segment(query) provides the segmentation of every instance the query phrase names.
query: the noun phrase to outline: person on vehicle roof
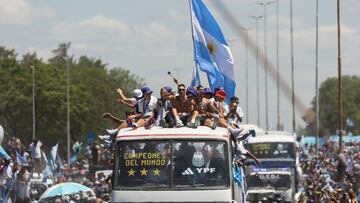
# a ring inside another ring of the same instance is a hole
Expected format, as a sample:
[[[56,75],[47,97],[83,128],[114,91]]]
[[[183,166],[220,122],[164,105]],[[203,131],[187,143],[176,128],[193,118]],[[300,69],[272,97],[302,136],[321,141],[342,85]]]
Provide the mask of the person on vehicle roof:
[[[171,110],[176,122],[176,127],[183,127],[189,120],[191,115],[194,110],[194,104],[193,100],[189,100],[187,97],[186,92],[186,88],[184,84],[180,84],[178,87],[178,95],[174,97],[171,101],[173,105],[172,109]]]

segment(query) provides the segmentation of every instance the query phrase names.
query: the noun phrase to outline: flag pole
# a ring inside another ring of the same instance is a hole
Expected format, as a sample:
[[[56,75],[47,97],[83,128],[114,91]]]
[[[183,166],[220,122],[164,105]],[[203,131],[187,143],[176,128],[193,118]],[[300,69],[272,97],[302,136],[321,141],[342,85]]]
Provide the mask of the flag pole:
[[[197,64],[195,58],[195,44],[194,35],[193,22],[192,9],[193,11],[191,0],[188,1],[190,10],[189,9],[190,13],[190,18],[191,22],[190,20],[191,26],[191,32],[193,44],[193,54],[194,66],[195,64],[194,68],[197,74],[197,75],[193,75],[193,77],[197,77],[198,76],[199,72],[198,74],[198,69]],[[198,78],[199,82],[199,86],[201,84],[200,77]]]

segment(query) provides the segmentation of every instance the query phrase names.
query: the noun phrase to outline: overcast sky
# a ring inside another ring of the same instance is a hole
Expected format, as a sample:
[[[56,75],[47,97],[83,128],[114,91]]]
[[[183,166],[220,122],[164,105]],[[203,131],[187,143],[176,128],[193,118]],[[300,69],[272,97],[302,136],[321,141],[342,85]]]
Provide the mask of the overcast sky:
[[[111,67],[122,67],[143,78],[148,86],[154,89],[157,95],[160,87],[167,84],[173,84],[166,71],[170,71],[183,82],[190,83],[193,64],[193,55],[188,0],[73,0],[50,1],[36,0],[0,0],[0,45],[15,49],[21,55],[30,51],[34,51],[46,61],[51,56],[51,52],[60,42],[72,42],[69,52],[76,58],[82,55],[100,58]],[[295,76],[295,92],[308,107],[315,94],[315,0],[293,0]],[[319,76],[320,82],[329,77],[337,76],[336,0],[319,0],[320,9],[319,20],[320,27],[319,32]],[[360,0],[341,0],[343,71],[344,75],[359,75],[360,32],[359,33],[360,5]],[[238,84],[236,91],[241,100],[241,105],[245,111],[245,54],[244,42],[238,39],[229,25],[209,0],[206,2],[218,21],[227,39],[231,39],[231,46],[235,61],[235,76]],[[289,0],[279,0],[280,20],[280,73],[290,85],[290,37]],[[251,28],[249,36],[255,41],[255,21],[248,16],[255,15],[263,15],[263,9],[253,0],[222,0],[243,27]],[[249,71],[249,113],[248,118],[250,123],[256,123],[256,64],[255,57],[249,53],[248,63]],[[268,56],[271,63],[276,64],[276,4],[267,6],[268,18]],[[276,126],[276,82],[269,78],[269,121],[271,129]],[[291,130],[291,102],[281,93],[280,101],[281,111],[280,118],[286,130]],[[261,96],[261,126],[265,128],[264,72],[262,68],[260,74]],[[263,20],[259,20],[259,47],[263,50]],[[304,125],[300,118],[301,113],[297,112],[297,125]]]

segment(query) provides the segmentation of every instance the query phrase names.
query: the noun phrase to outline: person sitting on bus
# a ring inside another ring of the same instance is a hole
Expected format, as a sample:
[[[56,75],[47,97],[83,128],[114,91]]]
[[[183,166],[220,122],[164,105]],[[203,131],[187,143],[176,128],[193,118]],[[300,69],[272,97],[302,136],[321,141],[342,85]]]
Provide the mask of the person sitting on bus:
[[[235,128],[239,128],[239,124],[241,123],[244,116],[244,114],[240,106],[239,105],[239,98],[238,98],[234,96],[230,98],[230,104],[225,106],[225,112],[224,110],[225,118],[226,119],[228,124]]]
[[[176,122],[176,127],[183,127],[189,120],[191,114],[193,110],[193,105],[192,100],[188,100],[186,94],[186,89],[184,84],[180,84],[178,87],[178,95],[173,98],[171,102],[172,102],[173,106],[171,110]]]
[[[126,116],[127,118],[132,115],[135,115],[136,113],[140,113],[138,111],[137,105],[137,101],[143,97],[143,95],[142,90],[138,89],[134,89],[132,93],[133,94],[133,98],[129,98],[125,96],[124,96],[123,92],[121,88],[118,88],[116,91],[120,97],[118,100],[119,102],[124,104],[133,110],[130,112],[126,112]],[[118,124],[118,127],[114,129],[106,129],[106,132],[110,135],[116,135],[116,134],[120,128],[121,129],[127,127],[128,125],[126,121],[127,120],[118,119],[120,118],[116,117],[110,113],[107,112],[102,115],[103,118],[108,118],[112,120],[114,122]]]
[[[172,113],[171,115],[172,104],[170,100],[174,98],[175,95],[173,94],[172,89],[170,86],[166,86],[160,89],[160,96],[162,96],[158,99],[157,104],[156,110],[157,118],[156,125],[163,126],[161,127],[169,128],[175,126],[175,122]]]
[[[137,101],[141,99],[143,97],[143,93],[142,90],[138,89],[134,89],[132,93],[133,94],[133,98],[127,98],[126,95],[125,97],[121,88],[119,88],[118,87],[117,92],[120,97],[118,100],[119,102],[124,104],[131,108],[134,112],[138,112],[137,107]]]
[[[187,89],[186,94],[188,101],[191,104],[192,108],[191,106],[190,118],[189,118],[187,123],[187,127],[193,128],[197,128],[200,124],[200,117],[199,113],[200,109],[199,106],[202,100],[201,94],[195,88],[191,86],[190,85]]]
[[[208,88],[204,88],[203,91],[198,91],[198,93],[196,99],[194,100],[195,102],[195,109],[197,110],[198,114],[198,116],[196,117],[198,125],[205,125],[205,121],[208,119],[209,119],[208,112],[209,112],[214,108],[212,108],[210,99],[206,98],[206,95],[212,94],[210,89]],[[209,124],[210,122],[211,124],[211,120],[209,120]]]
[[[225,90],[221,89],[220,89],[215,92],[214,102],[211,102],[211,109],[207,112],[209,119],[206,120],[204,124],[214,129],[218,126],[227,128],[228,126],[224,116],[224,112],[225,108],[224,105],[224,101],[226,98],[226,94]]]
[[[129,127],[133,127],[135,129],[139,127],[148,126],[152,125],[156,120],[154,115],[154,111],[156,107],[157,103],[157,98],[153,96],[152,95],[153,91],[148,87],[143,87],[142,90],[144,96],[137,103],[139,111],[140,112],[133,117],[138,120],[134,124],[133,120],[128,120]]]

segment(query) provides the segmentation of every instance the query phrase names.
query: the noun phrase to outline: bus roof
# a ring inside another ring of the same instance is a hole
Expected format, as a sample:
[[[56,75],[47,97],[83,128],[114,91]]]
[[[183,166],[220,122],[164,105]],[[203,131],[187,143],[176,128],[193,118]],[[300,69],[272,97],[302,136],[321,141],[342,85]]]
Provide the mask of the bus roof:
[[[157,139],[166,137],[167,138],[171,137],[174,138],[205,138],[226,139],[230,138],[229,137],[228,129],[219,127],[214,130],[208,127],[204,126],[200,126],[195,129],[186,127],[176,128],[170,128],[154,127],[150,129],[139,128],[135,130],[129,128],[121,129],[117,135],[117,140],[130,139],[151,139],[155,138]]]
[[[278,143],[280,142],[284,142],[282,143],[289,142],[296,142],[296,140],[295,136],[288,132],[282,131],[269,131],[265,133],[259,133],[255,136],[257,137],[249,137],[248,139],[248,143],[257,143],[274,142]]]

